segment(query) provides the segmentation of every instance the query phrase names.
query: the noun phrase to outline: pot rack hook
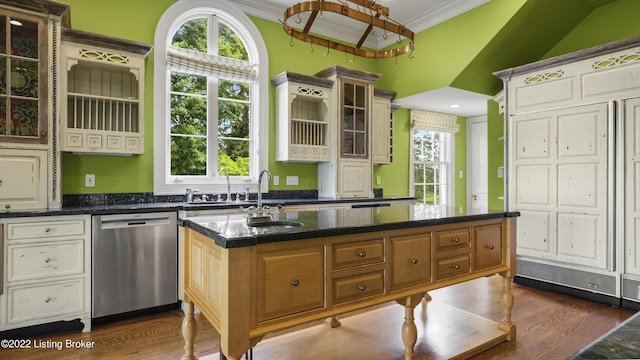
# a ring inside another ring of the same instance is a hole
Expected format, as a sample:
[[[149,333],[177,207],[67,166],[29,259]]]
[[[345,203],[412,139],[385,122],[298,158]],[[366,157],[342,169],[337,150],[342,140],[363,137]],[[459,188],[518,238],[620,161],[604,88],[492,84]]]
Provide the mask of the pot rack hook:
[[[329,48],[329,44],[327,41],[327,50],[325,54],[323,55],[327,56],[329,55],[330,47]]]
[[[295,21],[296,24],[301,24],[302,20],[300,16],[300,13],[297,13],[297,19]]]
[[[388,37],[386,26],[386,19],[383,19],[383,38],[385,41]]]
[[[314,52],[313,41],[313,37],[311,37],[310,46],[310,52],[312,53]]]
[[[293,40],[294,38],[293,31],[293,29],[291,33],[290,44],[289,43],[290,47],[294,47],[295,45]]]

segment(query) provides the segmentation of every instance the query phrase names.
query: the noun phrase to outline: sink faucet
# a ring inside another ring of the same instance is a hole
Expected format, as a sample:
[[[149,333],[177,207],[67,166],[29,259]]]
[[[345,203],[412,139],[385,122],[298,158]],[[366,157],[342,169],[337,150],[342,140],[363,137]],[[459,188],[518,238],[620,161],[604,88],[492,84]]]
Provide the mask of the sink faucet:
[[[258,180],[258,185],[257,204],[258,210],[261,211],[262,207],[262,195],[261,191],[262,185],[262,178],[265,173],[267,174],[267,180],[268,182],[271,178],[271,173],[267,170],[265,169],[260,172]]]
[[[200,190],[190,188],[186,188],[186,202],[189,203],[193,202],[193,195],[199,191]]]
[[[224,171],[226,175],[227,187],[227,196],[226,200],[227,202],[231,202],[231,194],[230,183],[229,174],[227,169],[223,167],[224,168],[219,169],[219,174],[220,174]]]

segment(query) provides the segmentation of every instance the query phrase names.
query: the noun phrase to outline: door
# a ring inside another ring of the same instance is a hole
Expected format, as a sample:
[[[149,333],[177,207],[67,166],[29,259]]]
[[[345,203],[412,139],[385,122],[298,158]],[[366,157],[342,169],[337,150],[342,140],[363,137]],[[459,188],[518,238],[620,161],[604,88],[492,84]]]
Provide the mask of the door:
[[[631,100],[626,100],[624,108],[625,126],[626,176],[625,195],[626,219],[625,224],[626,230],[625,245],[625,265],[624,272],[630,274],[640,275],[640,191],[638,191],[638,182],[640,178],[640,98],[636,98]],[[633,294],[639,299],[640,295]],[[640,288],[637,293],[640,294]]]
[[[467,165],[468,181],[468,196],[467,207],[470,209],[488,209],[488,156],[487,133],[487,118],[484,114],[483,116],[474,117],[468,119],[468,161]]]

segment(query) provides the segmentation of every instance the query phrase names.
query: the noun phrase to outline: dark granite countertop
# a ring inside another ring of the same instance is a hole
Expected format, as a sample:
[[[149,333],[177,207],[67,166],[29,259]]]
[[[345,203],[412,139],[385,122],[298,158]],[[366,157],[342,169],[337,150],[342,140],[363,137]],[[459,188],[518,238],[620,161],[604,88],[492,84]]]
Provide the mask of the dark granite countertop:
[[[573,355],[570,359],[575,360],[598,359],[640,359],[640,344],[639,340],[640,328],[640,312],[637,313],[577,353]]]
[[[243,213],[236,215],[206,215],[180,219],[181,224],[198,232],[214,240],[217,245],[224,248],[251,246],[264,243],[360,233],[463,222],[468,221],[520,216],[519,212],[506,212],[502,210],[476,211],[471,210],[459,212],[457,208],[414,205],[395,205],[395,206],[335,209],[314,211],[286,212],[274,214],[274,220],[282,220],[300,222],[303,225],[287,227],[279,226],[256,227],[249,226],[246,221],[247,215]]]
[[[170,211],[187,210],[214,210],[235,209],[241,206],[247,206],[255,204],[255,201],[243,202],[238,203],[232,202],[191,203],[179,202],[135,202],[135,199],[125,198],[122,203],[94,203],[79,204],[68,206],[64,206],[60,209],[53,209],[13,211],[0,212],[0,219],[5,218],[69,215],[80,215],[85,214],[96,215]],[[395,201],[404,201],[414,199],[410,197],[396,197],[394,198],[367,198],[328,200],[319,199],[267,199],[263,200],[264,204],[271,205],[280,204],[284,205],[329,204],[352,203],[391,203]]]

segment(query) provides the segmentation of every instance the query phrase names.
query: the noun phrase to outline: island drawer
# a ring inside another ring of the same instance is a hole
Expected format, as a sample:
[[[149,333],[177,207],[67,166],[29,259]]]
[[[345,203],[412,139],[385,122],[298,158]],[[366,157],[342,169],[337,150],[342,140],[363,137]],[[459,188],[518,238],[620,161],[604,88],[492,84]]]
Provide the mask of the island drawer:
[[[436,260],[435,271],[435,278],[438,280],[446,278],[470,273],[470,254],[464,254],[466,255],[455,256]]]
[[[333,245],[333,269],[338,269],[347,267],[371,264],[384,262],[384,237],[374,239],[355,242],[336,244]]]
[[[470,231],[468,227],[456,229],[443,231],[436,231],[434,239],[435,243],[435,247],[437,252],[469,247],[470,245]]]
[[[39,243],[32,243],[7,246],[7,282],[22,280],[45,278],[45,277],[66,275],[73,274],[81,274],[85,271],[84,260],[84,240],[74,240],[70,241]]]
[[[360,299],[384,293],[384,270],[380,271],[335,279],[333,281],[333,303],[336,304],[348,301]]]

